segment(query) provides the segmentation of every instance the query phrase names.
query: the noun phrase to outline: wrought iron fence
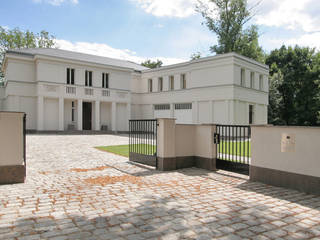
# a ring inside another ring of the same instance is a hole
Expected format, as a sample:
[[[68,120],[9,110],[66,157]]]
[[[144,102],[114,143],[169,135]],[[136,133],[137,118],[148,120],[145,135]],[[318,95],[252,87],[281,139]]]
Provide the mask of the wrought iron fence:
[[[132,161],[153,166],[157,166],[157,119],[151,119],[149,120],[129,120],[129,157],[130,161]]]

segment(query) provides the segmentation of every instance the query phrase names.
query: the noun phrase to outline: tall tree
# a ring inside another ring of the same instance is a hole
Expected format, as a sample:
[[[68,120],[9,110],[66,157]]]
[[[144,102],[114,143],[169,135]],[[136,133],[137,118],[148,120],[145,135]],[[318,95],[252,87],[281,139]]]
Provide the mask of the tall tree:
[[[42,31],[39,33],[34,33],[28,30],[26,31],[22,31],[18,28],[11,29],[7,29],[0,26],[0,66],[1,68],[3,58],[6,50],[10,49],[31,48],[50,48],[55,47],[55,37],[51,35],[46,31]],[[3,73],[0,71],[0,82],[3,77]]]
[[[162,61],[157,59],[157,61],[152,61],[149,59],[141,63],[141,65],[152,69],[154,68],[158,68],[162,66],[163,62]]]
[[[249,26],[246,30],[243,26],[253,17],[252,9],[248,9],[247,0],[208,0],[198,0],[199,3],[197,7],[197,11],[200,12],[205,19],[205,23],[208,28],[217,35],[218,40],[218,44],[210,47],[210,51],[217,54],[236,52],[240,54],[254,59],[261,62],[264,62],[264,53],[258,42],[258,27],[254,25]]]
[[[320,125],[319,111],[320,109],[320,86],[319,82],[320,72],[320,56],[314,50],[307,47],[303,47],[295,46],[294,48],[282,46],[280,49],[273,50],[267,58],[266,61],[270,68],[270,88],[269,123],[277,124],[296,125]]]

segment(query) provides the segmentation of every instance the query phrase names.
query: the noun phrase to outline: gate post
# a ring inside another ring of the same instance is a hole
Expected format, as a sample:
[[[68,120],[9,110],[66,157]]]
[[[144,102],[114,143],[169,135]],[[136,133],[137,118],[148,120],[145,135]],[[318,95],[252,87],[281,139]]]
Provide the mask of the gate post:
[[[175,141],[175,119],[163,118],[159,119],[158,118],[158,122],[157,141],[157,169],[161,171],[165,171],[176,170],[176,164]]]

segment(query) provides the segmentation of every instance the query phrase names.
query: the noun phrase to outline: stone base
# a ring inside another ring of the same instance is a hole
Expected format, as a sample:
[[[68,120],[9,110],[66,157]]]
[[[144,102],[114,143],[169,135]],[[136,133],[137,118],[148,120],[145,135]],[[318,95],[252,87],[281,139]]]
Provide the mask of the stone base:
[[[300,174],[271,169],[267,168],[260,167],[254,166],[250,166],[250,181],[256,181],[268,184],[275,186],[289,188],[308,193],[313,194],[320,195],[320,177],[317,177]]]
[[[24,183],[26,175],[26,169],[24,165],[14,165],[12,166],[0,166],[0,184],[5,184],[20,183]]]
[[[157,169],[161,171],[168,171],[180,169],[185,168],[195,167],[204,169],[212,171],[216,170],[216,159],[212,159],[194,156],[188,156],[184,157],[163,158],[158,157],[158,164]]]

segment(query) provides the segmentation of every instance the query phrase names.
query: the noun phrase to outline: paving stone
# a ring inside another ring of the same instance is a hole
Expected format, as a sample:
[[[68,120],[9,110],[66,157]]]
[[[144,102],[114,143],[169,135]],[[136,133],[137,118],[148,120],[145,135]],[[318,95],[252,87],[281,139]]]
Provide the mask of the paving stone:
[[[26,184],[0,185],[0,239],[112,239],[213,239],[289,239],[320,238],[320,197],[258,183],[249,182],[247,176],[224,171],[212,172],[195,168],[191,168],[168,172],[159,172],[151,168],[130,163],[127,158],[100,151],[94,148],[95,146],[128,144],[128,136],[104,135],[46,135],[27,135],[27,175]],[[102,184],[92,181],[99,178],[106,182]]]

